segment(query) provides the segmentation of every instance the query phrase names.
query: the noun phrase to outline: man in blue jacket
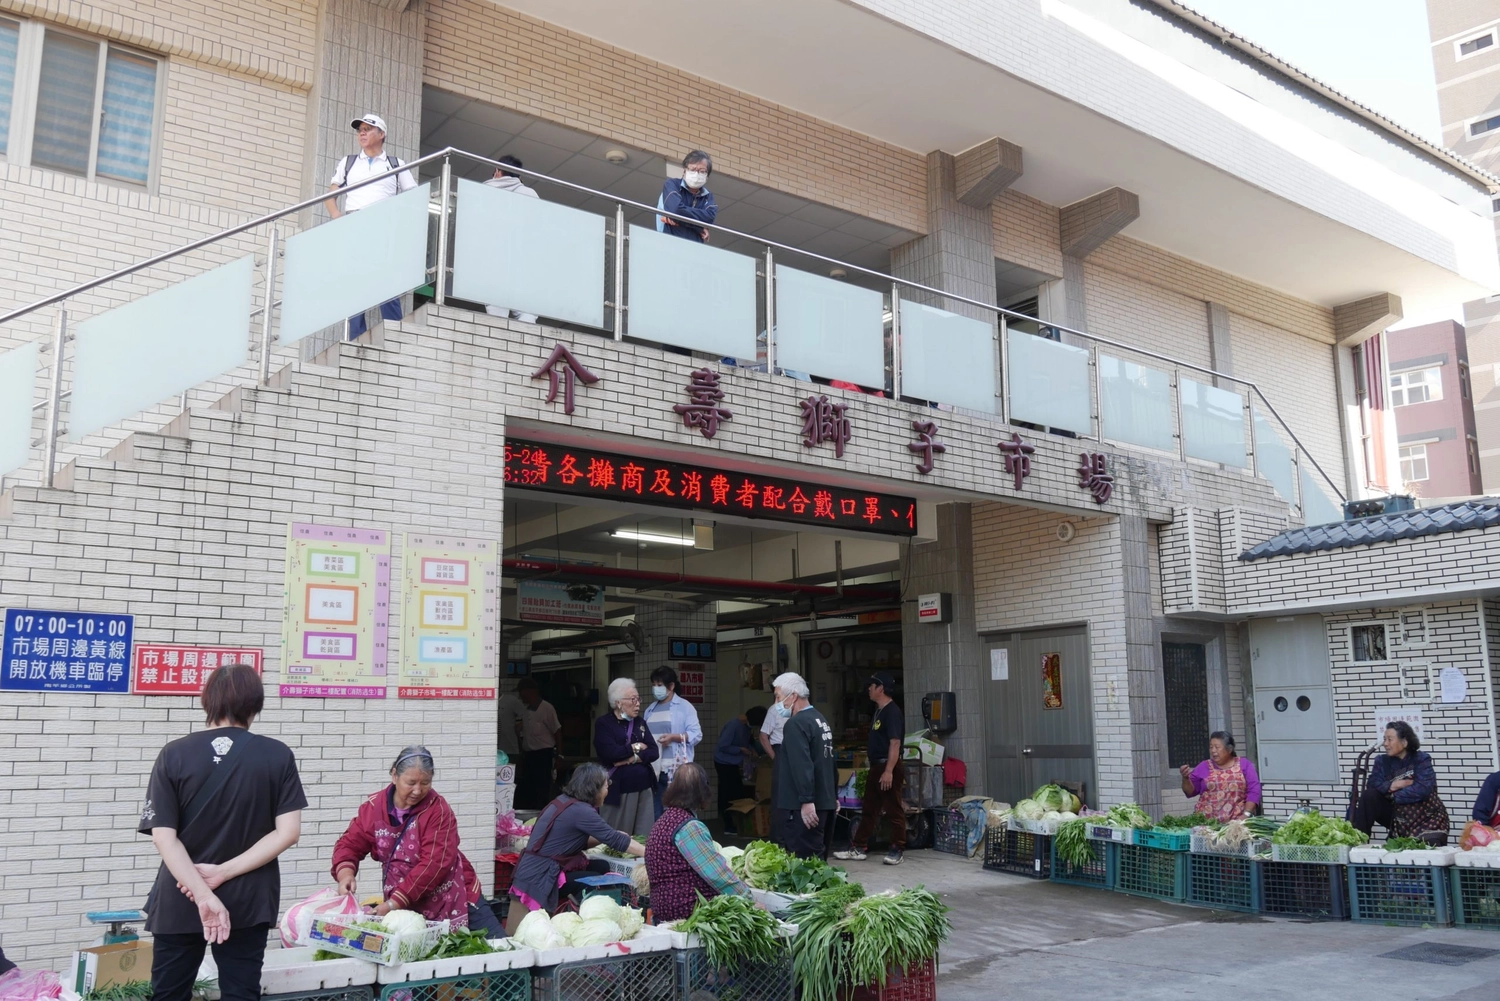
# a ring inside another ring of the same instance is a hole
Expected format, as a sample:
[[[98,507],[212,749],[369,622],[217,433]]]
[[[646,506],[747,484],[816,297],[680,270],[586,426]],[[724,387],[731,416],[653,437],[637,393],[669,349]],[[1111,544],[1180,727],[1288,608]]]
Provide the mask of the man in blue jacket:
[[[712,160],[706,152],[695,150],[686,155],[683,160],[684,173],[682,179],[667,179],[657,205],[657,209],[704,223],[714,224],[717,214],[717,206],[713,195],[705,186],[712,169]],[[664,215],[657,215],[657,231],[696,241],[708,242],[710,233],[708,229]]]

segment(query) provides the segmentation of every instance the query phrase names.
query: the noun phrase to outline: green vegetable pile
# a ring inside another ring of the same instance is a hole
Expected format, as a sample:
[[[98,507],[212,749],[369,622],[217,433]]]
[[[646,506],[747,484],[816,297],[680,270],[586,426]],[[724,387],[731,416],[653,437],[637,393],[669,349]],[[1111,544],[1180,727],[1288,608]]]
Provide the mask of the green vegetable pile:
[[[1053,843],[1059,858],[1075,868],[1083,868],[1095,862],[1094,850],[1087,837],[1087,822],[1083,817],[1069,821],[1065,821],[1058,826]]]
[[[1358,846],[1368,842],[1368,836],[1357,830],[1345,820],[1326,817],[1315,810],[1302,814],[1294,815],[1290,821],[1278,828],[1272,836],[1272,844],[1312,846]]]
[[[1149,829],[1155,824],[1146,812],[1135,803],[1124,803],[1113,807],[1103,815],[1092,815],[1086,818],[1087,822],[1121,828]]]
[[[151,980],[133,980],[105,987],[92,989],[81,996],[82,1001],[149,1001],[154,995]],[[194,981],[192,993],[195,998],[202,998],[218,989],[218,981],[211,979]]]
[[[1195,812],[1188,815],[1165,815],[1156,826],[1164,830],[1191,830],[1192,828],[1206,825],[1209,821],[1203,814]]]
[[[1428,850],[1431,846],[1421,839],[1409,837],[1399,837],[1388,839],[1383,846],[1387,852],[1394,852],[1413,850]]]
[[[490,944],[484,932],[475,930],[461,929],[451,931],[440,938],[437,947],[425,959],[441,959],[454,957],[486,954],[496,951]]]
[[[625,859],[631,857],[628,852],[616,850],[606,845],[602,849],[602,854],[609,857],[620,859]],[[632,839],[643,846],[646,842],[646,838],[642,836],[636,835]]]
[[[709,963],[715,970],[737,971],[742,963],[768,963],[785,954],[786,944],[777,934],[779,923],[766,911],[758,907],[749,897],[725,894],[706,901],[699,893],[697,904],[690,917],[674,925],[677,931],[698,935]]]
[[[922,887],[865,896],[859,884],[841,884],[793,903],[788,917],[800,927],[793,943],[794,971],[803,1001],[835,1001],[856,986],[883,987],[891,970],[901,970],[932,957],[949,934],[948,908],[931,892]]]
[[[845,880],[846,876],[843,870],[831,867],[819,859],[804,859],[791,855],[774,843],[756,840],[748,846],[743,853],[730,859],[731,870],[751,887],[780,893],[801,894],[816,891]]]

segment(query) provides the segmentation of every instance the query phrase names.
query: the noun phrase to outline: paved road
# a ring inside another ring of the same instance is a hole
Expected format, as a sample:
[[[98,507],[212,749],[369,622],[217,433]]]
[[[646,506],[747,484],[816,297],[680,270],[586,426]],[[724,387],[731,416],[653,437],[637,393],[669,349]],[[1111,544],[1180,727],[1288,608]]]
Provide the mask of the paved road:
[[[1444,928],[1399,928],[1337,922],[1311,922],[1216,912],[989,872],[974,861],[928,851],[910,852],[903,866],[886,867],[875,854],[865,863],[847,863],[851,876],[872,891],[924,883],[950,905],[954,933],[940,955],[940,1001],[1076,1001],[1080,996],[1123,1001],[1173,999],[1297,999],[1463,1001],[1495,996],[1495,984],[1500,983],[1500,932]],[[1382,957],[1386,953],[1424,943],[1494,950],[1490,955],[1460,958],[1457,966]]]

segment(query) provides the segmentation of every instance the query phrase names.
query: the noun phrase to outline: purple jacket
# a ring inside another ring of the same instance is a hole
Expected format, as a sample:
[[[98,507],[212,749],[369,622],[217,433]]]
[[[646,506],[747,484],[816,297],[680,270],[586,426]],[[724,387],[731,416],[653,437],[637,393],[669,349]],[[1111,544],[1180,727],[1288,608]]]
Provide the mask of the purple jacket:
[[[656,775],[650,764],[659,757],[658,745],[644,722],[639,716],[624,722],[611,712],[596,719],[594,743],[599,762],[610,772],[610,786],[605,802],[608,806],[619,804],[622,795],[654,788]],[[634,753],[629,746],[634,743],[642,743],[646,745],[638,763],[617,766],[617,762],[629,759]]]

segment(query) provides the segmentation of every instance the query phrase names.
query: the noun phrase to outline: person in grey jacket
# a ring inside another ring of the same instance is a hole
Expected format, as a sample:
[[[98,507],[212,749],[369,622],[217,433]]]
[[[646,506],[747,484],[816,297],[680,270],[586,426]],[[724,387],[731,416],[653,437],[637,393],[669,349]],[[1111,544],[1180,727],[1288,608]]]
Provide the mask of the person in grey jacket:
[[[502,167],[497,167],[492,178],[484,182],[485,185],[516,194],[532,198],[539,198],[535,189],[523,183],[519,175]],[[532,323],[537,322],[537,315],[526,313],[500,306],[486,305],[486,312],[491,315],[506,317]],[[512,155],[501,156],[498,162],[507,166],[519,168],[525,167],[522,161]]]
[[[773,681],[776,701],[771,709],[786,719],[778,762],[779,771],[776,797],[772,805],[781,822],[781,844],[787,851],[800,857],[827,859],[836,805],[836,766],[832,730],[823,716],[810,703],[808,686],[802,676],[786,672]]]

